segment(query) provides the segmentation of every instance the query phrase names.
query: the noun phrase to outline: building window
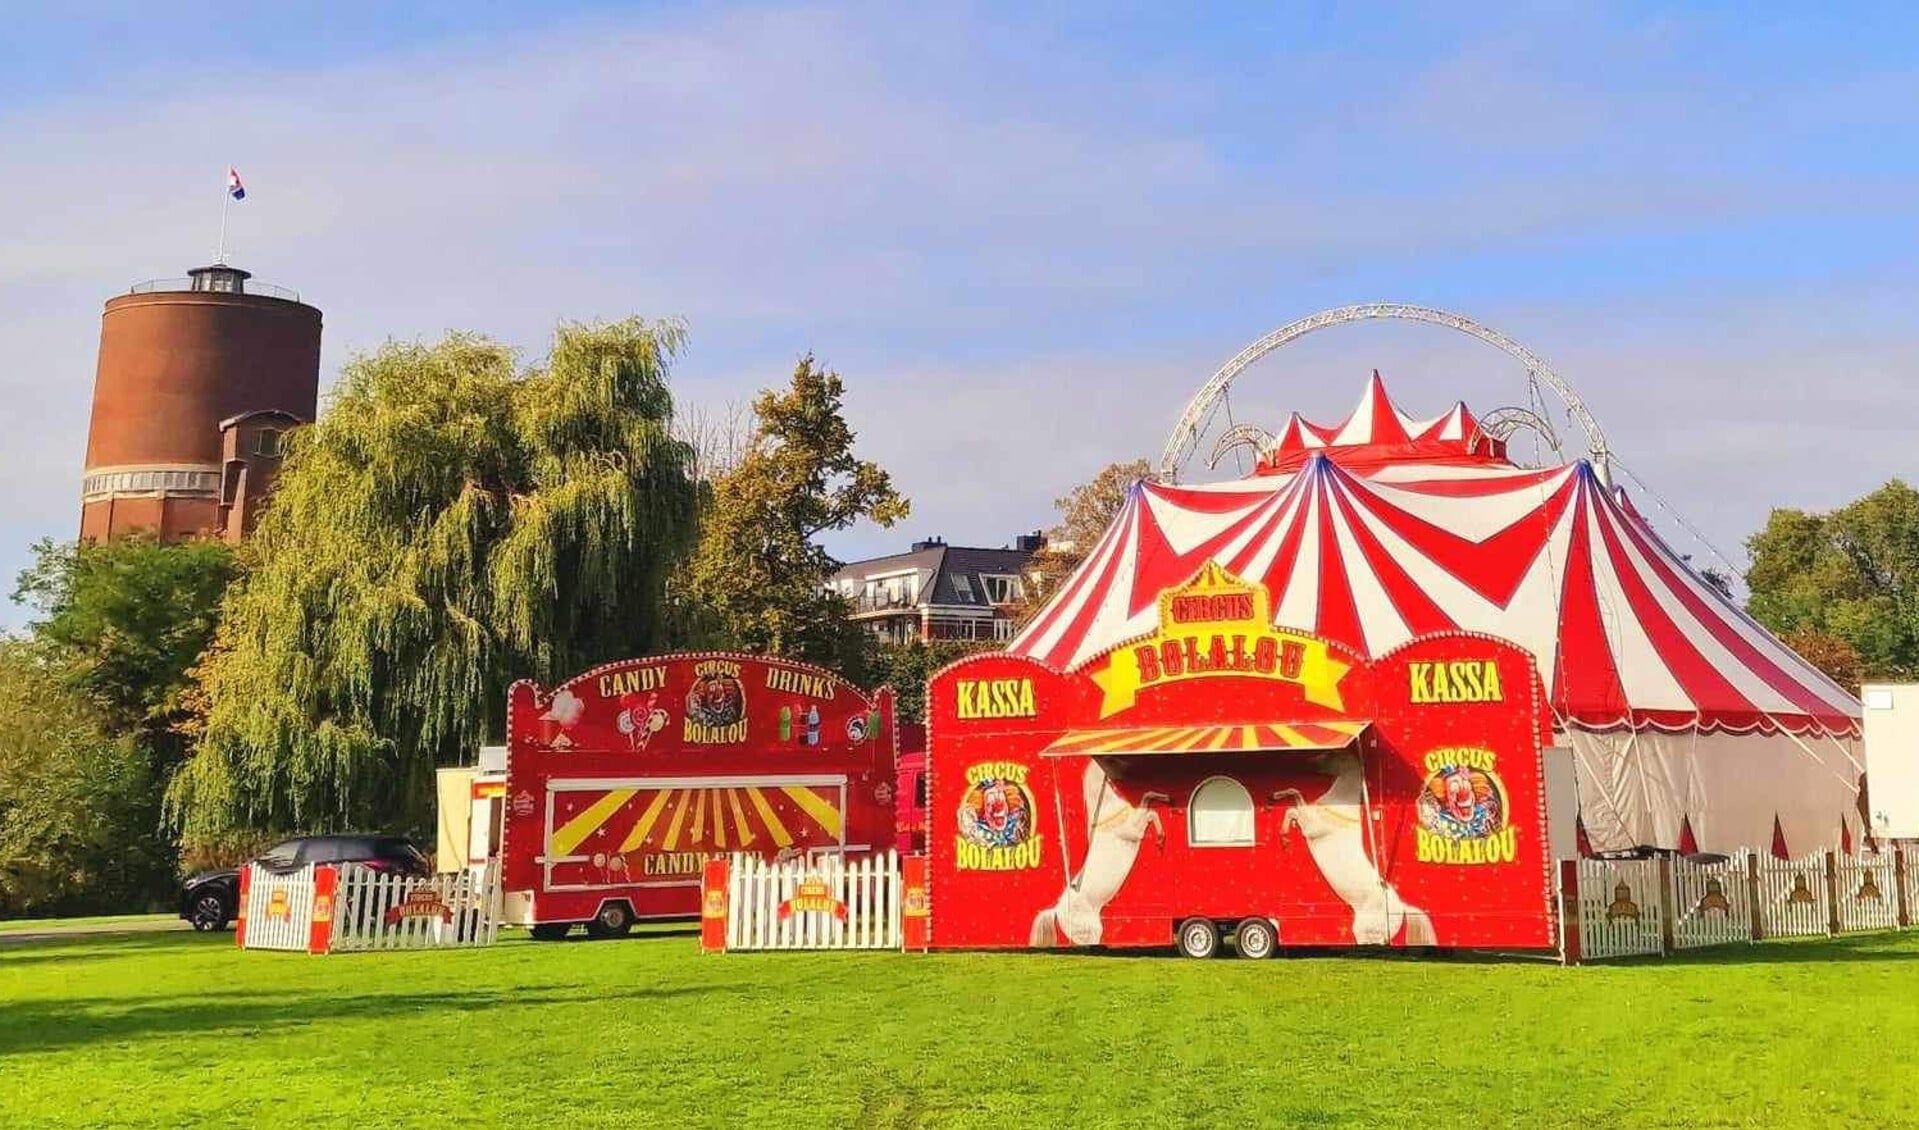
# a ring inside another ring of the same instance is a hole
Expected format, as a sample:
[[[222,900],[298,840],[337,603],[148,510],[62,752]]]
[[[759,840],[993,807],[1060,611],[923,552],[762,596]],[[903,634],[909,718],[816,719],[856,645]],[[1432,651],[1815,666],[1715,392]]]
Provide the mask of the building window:
[[[1011,619],[996,619],[993,623],[993,638],[998,641],[1010,641],[1016,634],[1018,625]]]
[[[866,581],[861,605],[863,610],[886,610],[912,607],[917,601],[917,576],[905,575]]]
[[[1216,776],[1203,781],[1193,792],[1188,807],[1189,843],[1195,846],[1239,846],[1254,844],[1254,808],[1252,798],[1244,786],[1230,777]]]
[[[968,577],[962,574],[954,574],[950,576],[951,586],[956,597],[961,601],[970,602],[974,599],[972,586]]]
[[[265,458],[280,458],[284,453],[284,434],[278,429],[263,429],[256,434],[255,455]]]
[[[1015,575],[989,575],[981,574],[980,581],[989,601],[997,605],[1012,603],[1022,598],[1023,588],[1020,578]]]

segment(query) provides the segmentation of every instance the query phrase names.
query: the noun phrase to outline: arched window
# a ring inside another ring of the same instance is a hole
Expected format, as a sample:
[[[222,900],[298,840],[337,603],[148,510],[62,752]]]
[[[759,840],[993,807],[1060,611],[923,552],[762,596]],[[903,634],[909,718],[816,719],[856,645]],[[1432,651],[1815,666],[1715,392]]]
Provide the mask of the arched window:
[[[1217,776],[1203,781],[1193,792],[1188,808],[1189,843],[1196,846],[1250,845],[1254,843],[1254,804],[1246,788],[1231,777]]]

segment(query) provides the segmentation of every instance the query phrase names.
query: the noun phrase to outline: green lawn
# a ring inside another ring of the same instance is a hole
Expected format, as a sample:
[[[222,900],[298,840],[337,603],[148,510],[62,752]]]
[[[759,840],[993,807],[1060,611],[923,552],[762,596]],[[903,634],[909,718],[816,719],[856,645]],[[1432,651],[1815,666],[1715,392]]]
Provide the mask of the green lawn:
[[[181,920],[176,913],[100,916],[75,918],[31,919],[12,919],[0,920],[0,934],[18,933],[87,931],[108,928],[168,926]]]
[[[1919,1045],[1919,935],[1873,935],[1732,949],[1682,960],[1578,968],[1458,958],[1310,957],[1259,962],[1065,954],[701,956],[689,934],[546,945],[511,937],[490,951],[313,956],[235,951],[226,937],[156,934],[0,947],[0,1125],[719,1126],[1216,1126],[1886,1126],[1911,1124]]]

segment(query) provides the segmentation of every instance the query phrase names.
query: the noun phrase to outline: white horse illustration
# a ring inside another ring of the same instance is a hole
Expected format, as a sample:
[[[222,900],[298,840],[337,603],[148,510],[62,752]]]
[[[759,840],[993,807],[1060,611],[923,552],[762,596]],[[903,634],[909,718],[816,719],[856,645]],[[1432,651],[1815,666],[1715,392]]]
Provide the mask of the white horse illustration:
[[[1291,799],[1294,803],[1282,821],[1282,833],[1300,830],[1317,867],[1334,891],[1354,912],[1353,930],[1356,943],[1363,945],[1385,945],[1404,927],[1407,945],[1435,945],[1436,938],[1430,917],[1425,912],[1404,902],[1393,887],[1384,880],[1365,848],[1362,761],[1351,752],[1326,755],[1318,760],[1319,771],[1334,774],[1333,786],[1310,804],[1298,789],[1281,789],[1273,794],[1273,800]]]
[[[1160,815],[1149,807],[1153,801],[1170,801],[1166,793],[1144,792],[1137,807],[1127,802],[1114,788],[1097,760],[1089,762],[1083,780],[1083,794],[1088,820],[1088,846],[1084,862],[1053,906],[1041,911],[1032,924],[1030,946],[1051,947],[1057,944],[1056,929],[1074,945],[1098,945],[1103,937],[1102,910],[1119,891],[1134,864],[1148,825],[1163,839],[1164,832]]]

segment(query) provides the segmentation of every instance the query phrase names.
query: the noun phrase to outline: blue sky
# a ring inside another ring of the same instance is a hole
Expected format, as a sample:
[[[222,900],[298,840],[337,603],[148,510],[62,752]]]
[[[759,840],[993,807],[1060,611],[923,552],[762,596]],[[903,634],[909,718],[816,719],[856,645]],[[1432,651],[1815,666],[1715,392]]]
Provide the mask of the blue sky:
[[[537,354],[557,318],[681,315],[692,336],[675,381],[684,404],[713,411],[775,381],[808,349],[843,371],[865,452],[891,468],[916,505],[903,530],[850,532],[832,543],[844,555],[880,551],[922,535],[994,545],[1051,519],[1051,500],[1109,460],[1156,452],[1188,396],[1223,359],[1273,327],[1329,305],[1388,298],[1454,308],[1498,327],[1552,360],[1588,400],[1625,462],[1730,557],[1773,505],[1834,506],[1910,469],[1919,378],[1919,55],[1919,18],[1891,5],[1834,16],[1766,5],[1532,5],[1462,21],[1457,5],[1223,7],[1173,14],[1168,6],[711,6],[342,3],[319,5],[95,5],[78,17],[43,5],[9,5],[0,57],[0,417],[0,575],[17,572],[34,537],[73,535],[100,302],[134,280],[176,274],[210,256],[225,164],[245,172],[251,196],[232,211],[234,259],[326,311],[324,383],[353,352],[462,327],[487,331]],[[1483,408],[1523,400],[1523,373],[1501,354],[1433,328],[1379,325],[1328,331],[1266,360],[1236,386],[1236,417],[1277,422],[1291,408],[1337,418],[1375,366],[1410,410],[1430,414],[1460,396]],[[1706,553],[1671,526],[1681,551]]]

